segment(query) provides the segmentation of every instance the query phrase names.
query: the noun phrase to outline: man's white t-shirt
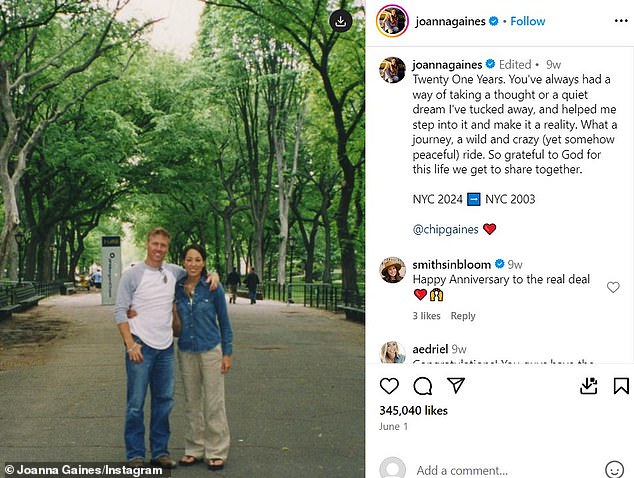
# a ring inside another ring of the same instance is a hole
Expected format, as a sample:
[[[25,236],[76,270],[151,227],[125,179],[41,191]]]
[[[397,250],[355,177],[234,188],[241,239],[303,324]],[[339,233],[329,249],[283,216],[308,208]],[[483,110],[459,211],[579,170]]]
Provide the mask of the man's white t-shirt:
[[[172,306],[174,299],[175,283],[186,273],[183,269],[173,264],[163,263],[160,268],[154,268],[143,262],[135,266],[123,273],[118,289],[115,310],[115,318],[117,323],[129,323],[131,333],[136,336],[146,344],[153,348],[161,350],[167,349],[173,343],[172,320]],[[137,315],[129,320],[126,313],[130,307],[136,311]]]

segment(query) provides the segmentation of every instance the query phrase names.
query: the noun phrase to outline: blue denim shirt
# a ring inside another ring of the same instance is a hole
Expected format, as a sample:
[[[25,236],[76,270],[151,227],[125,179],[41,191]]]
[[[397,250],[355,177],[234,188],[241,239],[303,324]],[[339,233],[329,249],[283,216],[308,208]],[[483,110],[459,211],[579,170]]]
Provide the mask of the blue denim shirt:
[[[210,291],[205,279],[201,278],[195,289],[192,300],[184,291],[185,278],[177,282],[175,296],[175,303],[182,323],[181,335],[178,341],[179,350],[190,352],[201,352],[211,350],[221,343],[223,355],[232,355],[232,331],[227,311],[227,307],[224,290],[220,284],[215,291]]]

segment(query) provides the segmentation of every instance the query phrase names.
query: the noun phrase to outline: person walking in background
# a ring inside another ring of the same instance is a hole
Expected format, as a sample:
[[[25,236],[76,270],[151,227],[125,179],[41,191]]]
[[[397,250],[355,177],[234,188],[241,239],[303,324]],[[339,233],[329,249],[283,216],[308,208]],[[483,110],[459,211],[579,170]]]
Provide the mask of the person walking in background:
[[[216,470],[223,469],[228,456],[230,437],[225,408],[224,377],[231,367],[232,343],[232,330],[229,320],[224,292],[220,285],[214,292],[209,290],[204,280],[205,274],[206,254],[204,249],[197,245],[191,245],[185,248],[183,255],[183,265],[188,275],[177,282],[175,300],[177,319],[180,324],[180,336],[178,340],[178,356],[184,389],[187,424],[185,439],[185,454],[178,463],[184,466],[193,465],[204,458],[209,469]]]
[[[251,267],[251,269],[245,280],[245,284],[248,289],[248,293],[251,304],[255,304],[257,295],[257,287],[260,281],[258,276],[255,271],[255,267]]]
[[[97,268],[95,272],[93,274],[93,278],[92,278],[94,285],[97,289],[101,289],[102,283],[102,272],[100,268]]]
[[[236,304],[237,290],[238,286],[240,283],[240,274],[237,272],[235,266],[227,277],[227,284],[229,287],[231,295],[230,296],[229,303]]]

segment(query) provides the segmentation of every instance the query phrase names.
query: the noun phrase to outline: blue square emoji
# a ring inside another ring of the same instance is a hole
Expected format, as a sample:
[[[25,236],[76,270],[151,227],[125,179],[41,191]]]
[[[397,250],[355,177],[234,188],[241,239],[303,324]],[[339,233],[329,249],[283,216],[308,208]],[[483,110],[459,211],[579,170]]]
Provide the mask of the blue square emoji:
[[[470,206],[480,206],[481,204],[481,193],[467,193],[467,205]]]

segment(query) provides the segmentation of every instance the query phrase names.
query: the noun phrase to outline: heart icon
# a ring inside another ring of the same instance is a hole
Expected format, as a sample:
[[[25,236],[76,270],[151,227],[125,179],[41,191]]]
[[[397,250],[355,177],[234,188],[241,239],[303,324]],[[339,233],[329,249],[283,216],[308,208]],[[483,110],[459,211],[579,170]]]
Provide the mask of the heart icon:
[[[490,236],[496,229],[496,224],[492,223],[490,224],[485,224],[484,223],[483,228]]]
[[[620,283],[618,282],[608,282],[607,285],[608,290],[610,290],[610,292],[615,293],[620,287]]]
[[[383,378],[380,382],[380,386],[387,394],[391,394],[393,392],[398,388],[399,384],[399,383],[398,379],[394,378]]]
[[[420,300],[422,300],[427,294],[427,290],[425,289],[415,289],[414,291],[414,295]]]

